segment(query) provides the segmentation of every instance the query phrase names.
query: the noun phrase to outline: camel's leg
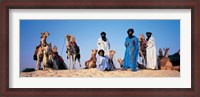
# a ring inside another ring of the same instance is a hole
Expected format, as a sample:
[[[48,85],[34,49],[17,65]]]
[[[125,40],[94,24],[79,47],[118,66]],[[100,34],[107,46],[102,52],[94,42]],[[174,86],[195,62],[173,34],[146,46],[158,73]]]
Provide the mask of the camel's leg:
[[[96,63],[92,63],[92,68],[96,68]]]
[[[143,55],[142,60],[143,65],[146,69],[146,60],[143,54],[142,57]]]
[[[68,67],[70,70],[70,60],[71,58],[69,50],[67,54],[68,58]]]
[[[37,61],[36,66],[36,70],[39,70],[40,68],[40,63],[41,65],[40,61],[40,57],[39,56],[41,55],[37,54]]]
[[[89,68],[88,67],[88,62],[86,60],[85,65],[85,69]]]
[[[36,70],[39,70],[40,66],[40,62],[37,62],[36,65]]]
[[[42,67],[44,71],[45,69],[45,63],[43,61]]]
[[[140,51],[140,55],[142,56],[142,63],[145,68],[146,66],[145,58],[142,51]]]
[[[113,68],[113,69],[117,69],[116,68],[112,59],[110,59],[110,62]]]
[[[45,54],[43,54],[43,62],[42,66],[43,70],[45,70],[45,66],[47,63],[47,59]]]
[[[39,66],[40,64],[38,59],[37,58],[36,66],[36,70],[39,70]]]
[[[41,43],[42,48],[44,45],[44,40],[42,38]]]
[[[78,60],[80,68],[81,67],[81,63],[79,58]]]
[[[73,68],[74,70],[76,65],[76,60],[75,59],[76,55],[74,53],[72,56]]]
[[[164,49],[163,47],[164,52],[165,51],[164,56],[165,58],[170,48],[166,48]]]

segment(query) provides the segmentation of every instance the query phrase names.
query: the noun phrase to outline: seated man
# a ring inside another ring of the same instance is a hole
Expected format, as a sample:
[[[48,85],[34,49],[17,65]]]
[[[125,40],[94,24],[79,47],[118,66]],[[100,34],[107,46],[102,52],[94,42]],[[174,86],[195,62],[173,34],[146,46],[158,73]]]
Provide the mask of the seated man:
[[[103,50],[99,50],[98,55],[99,55],[97,59],[97,68],[102,71],[108,71],[112,70],[112,65],[109,63],[111,62],[109,57],[104,55],[104,51]]]
[[[58,69],[67,69],[66,64],[65,64],[63,59],[59,54],[58,56],[57,47],[55,45],[53,48],[53,55],[56,62],[58,66]]]

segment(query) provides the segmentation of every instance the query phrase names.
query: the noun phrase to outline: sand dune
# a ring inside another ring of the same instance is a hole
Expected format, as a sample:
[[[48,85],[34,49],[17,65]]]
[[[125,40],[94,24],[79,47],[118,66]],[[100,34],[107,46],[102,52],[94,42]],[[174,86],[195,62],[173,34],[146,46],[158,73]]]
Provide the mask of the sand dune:
[[[20,72],[20,77],[180,77],[180,72],[173,70],[147,70],[145,69],[139,70],[136,72],[132,72],[130,69],[126,71],[120,69],[112,71],[100,71],[95,68],[93,69],[88,69],[70,70],[41,70],[30,72]]]

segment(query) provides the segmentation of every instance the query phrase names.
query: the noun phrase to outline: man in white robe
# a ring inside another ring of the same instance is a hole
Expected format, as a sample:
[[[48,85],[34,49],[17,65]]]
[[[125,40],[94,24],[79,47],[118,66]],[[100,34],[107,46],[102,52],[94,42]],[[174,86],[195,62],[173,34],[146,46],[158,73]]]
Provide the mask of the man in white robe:
[[[147,43],[146,54],[146,58],[147,62],[146,67],[148,69],[158,69],[157,63],[156,48],[155,41],[153,37],[152,38],[152,33],[150,32],[146,32],[147,38]]]
[[[97,43],[98,49],[98,51],[102,49],[103,50],[104,50],[106,56],[107,56],[111,55],[109,54],[110,48],[110,43],[108,39],[106,37],[106,33],[104,32],[103,31],[100,35],[102,36],[98,39]]]
[[[104,55],[104,51],[103,50],[99,50],[98,54],[99,56],[97,58],[97,63],[96,61],[97,67],[97,69],[103,71],[109,71],[113,69],[111,63],[110,65],[111,62],[109,57]]]

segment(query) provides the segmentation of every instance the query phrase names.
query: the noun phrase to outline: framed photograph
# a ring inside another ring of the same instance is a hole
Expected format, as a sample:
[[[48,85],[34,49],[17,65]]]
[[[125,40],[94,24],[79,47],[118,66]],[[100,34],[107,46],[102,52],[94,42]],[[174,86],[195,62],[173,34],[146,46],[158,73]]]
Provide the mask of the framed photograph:
[[[199,84],[198,86],[199,79],[198,75],[199,63],[198,59],[199,55],[199,44],[198,40],[199,32],[199,0],[164,0],[160,1],[146,0],[139,1],[135,0],[128,0],[94,1],[90,0],[82,1],[81,0],[75,1],[70,0],[64,1],[49,1],[47,2],[41,1],[1,1],[1,58],[1,96],[5,97],[10,96],[83,96],[115,96],[149,96],[158,97],[162,96],[166,97],[170,96],[183,97],[199,97]]]

